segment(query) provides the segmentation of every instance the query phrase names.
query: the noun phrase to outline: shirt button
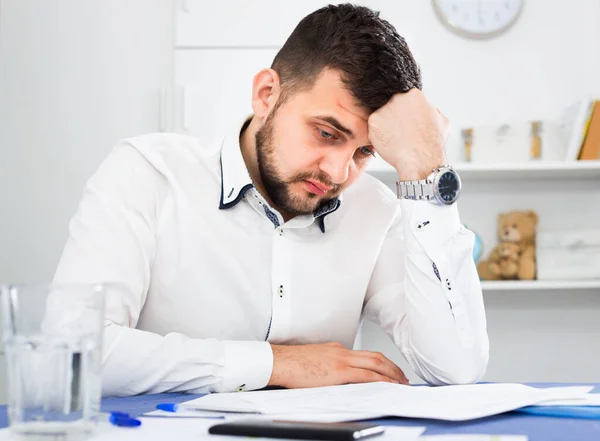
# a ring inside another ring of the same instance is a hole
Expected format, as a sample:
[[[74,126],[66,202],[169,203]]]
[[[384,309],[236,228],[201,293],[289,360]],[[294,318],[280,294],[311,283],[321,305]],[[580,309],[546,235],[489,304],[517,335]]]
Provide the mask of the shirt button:
[[[284,231],[283,229],[279,229],[278,234],[279,232],[279,236],[283,236],[284,232]]]
[[[278,294],[279,292],[279,297],[282,298],[284,293],[283,289],[283,285],[280,285],[279,287]]]

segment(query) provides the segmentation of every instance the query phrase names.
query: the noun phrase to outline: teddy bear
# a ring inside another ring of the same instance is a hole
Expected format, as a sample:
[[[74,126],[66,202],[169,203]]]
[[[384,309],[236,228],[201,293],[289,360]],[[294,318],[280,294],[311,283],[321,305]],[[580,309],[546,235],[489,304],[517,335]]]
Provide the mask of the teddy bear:
[[[520,260],[519,245],[513,242],[501,242],[493,249],[488,258],[486,264],[479,269],[480,277],[486,280],[502,280],[517,279],[518,276]]]
[[[499,214],[497,234],[498,244],[490,253],[487,260],[480,261],[477,266],[479,275],[482,280],[505,280],[509,279],[528,280],[535,280],[536,273],[535,250],[535,239],[538,217],[533,210],[513,211]]]

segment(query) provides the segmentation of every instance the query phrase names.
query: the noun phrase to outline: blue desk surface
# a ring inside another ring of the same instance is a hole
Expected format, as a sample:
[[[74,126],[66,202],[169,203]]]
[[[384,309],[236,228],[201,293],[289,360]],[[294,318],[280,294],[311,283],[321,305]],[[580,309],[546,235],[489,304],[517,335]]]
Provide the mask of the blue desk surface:
[[[537,416],[516,412],[511,412],[503,414],[466,422],[448,422],[432,420],[401,418],[389,418],[374,420],[385,425],[404,426],[427,426],[426,435],[451,434],[518,434],[527,435],[529,441],[563,441],[567,440],[588,441],[600,441],[600,420],[581,419],[573,418]],[[181,402],[195,398],[201,395],[177,394],[154,394],[122,398],[105,398],[102,402],[102,410],[107,412],[114,411],[124,411],[129,413],[133,416],[137,416],[155,409],[156,404],[163,402]],[[553,383],[526,383],[535,387],[567,386],[577,384]],[[0,406],[0,427],[7,427],[6,406]],[[600,393],[600,384],[595,384],[595,393]]]

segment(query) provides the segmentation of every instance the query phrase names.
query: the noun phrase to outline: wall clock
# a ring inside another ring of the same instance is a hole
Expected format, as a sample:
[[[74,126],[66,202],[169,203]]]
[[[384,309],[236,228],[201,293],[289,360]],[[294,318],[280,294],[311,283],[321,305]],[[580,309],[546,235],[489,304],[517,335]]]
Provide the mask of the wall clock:
[[[432,0],[433,7],[439,20],[451,31],[463,37],[477,39],[486,39],[500,35],[510,28],[517,20],[523,8],[524,0]]]

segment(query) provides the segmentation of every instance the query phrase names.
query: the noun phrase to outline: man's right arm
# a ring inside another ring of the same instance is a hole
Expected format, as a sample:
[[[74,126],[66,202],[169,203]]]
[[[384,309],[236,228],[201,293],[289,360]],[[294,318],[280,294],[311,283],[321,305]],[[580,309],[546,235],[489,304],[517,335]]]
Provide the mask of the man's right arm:
[[[150,285],[152,265],[156,251],[156,238],[169,189],[165,178],[132,146],[126,143],[119,143],[87,184],[76,214],[70,222],[68,239],[54,278],[57,283],[82,283],[111,282],[107,295],[103,350],[103,394],[115,396],[165,392],[194,392],[233,391],[243,384],[249,390],[265,387],[270,379],[273,363],[272,349],[267,342],[235,341],[223,341],[212,339],[193,339],[178,333],[170,333],[164,336],[135,329]]]

